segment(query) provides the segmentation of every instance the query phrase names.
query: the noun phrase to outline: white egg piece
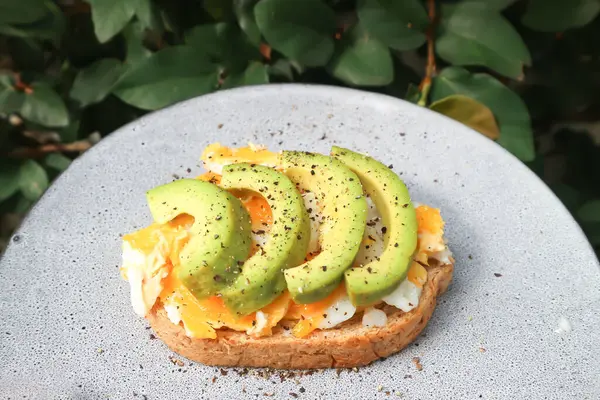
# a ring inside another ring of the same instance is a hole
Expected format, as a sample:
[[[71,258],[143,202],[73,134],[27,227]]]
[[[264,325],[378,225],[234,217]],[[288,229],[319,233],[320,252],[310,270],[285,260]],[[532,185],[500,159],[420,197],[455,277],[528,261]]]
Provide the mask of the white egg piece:
[[[405,279],[392,293],[382,299],[386,303],[395,307],[405,312],[408,312],[415,308],[419,304],[419,300],[422,290],[422,289],[407,279]]]
[[[363,316],[362,321],[363,326],[367,328],[376,327],[384,327],[387,323],[387,316],[385,312],[379,309],[372,307],[367,307],[364,312]]]
[[[346,294],[343,294],[329,307],[323,311],[324,319],[318,324],[317,328],[321,329],[325,329],[334,327],[339,324],[349,319],[354,315],[356,311],[356,307],[352,304],[349,298]]]
[[[382,230],[383,224],[381,217],[373,201],[367,195],[366,199],[367,203],[367,223],[361,246],[356,256],[354,266],[360,266],[365,265],[377,259],[384,251],[384,239]]]
[[[309,215],[310,223],[310,239],[308,249],[308,253],[313,253],[319,251],[320,249],[319,241],[320,233],[319,233],[323,218],[322,210],[319,204],[318,204],[316,195],[312,192],[306,192],[302,194],[303,201]]]

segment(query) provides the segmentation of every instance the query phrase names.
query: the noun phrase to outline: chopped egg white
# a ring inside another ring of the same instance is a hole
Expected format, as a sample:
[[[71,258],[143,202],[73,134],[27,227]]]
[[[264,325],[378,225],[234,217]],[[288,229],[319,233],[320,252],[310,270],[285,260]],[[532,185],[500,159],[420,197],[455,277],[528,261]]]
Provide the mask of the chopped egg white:
[[[317,202],[317,196],[312,192],[304,192],[302,196],[304,203],[309,215],[310,223],[310,229],[311,231],[309,244],[308,248],[308,252],[312,253],[316,252],[320,250],[319,239],[319,232],[321,224],[323,220],[323,216],[322,211],[320,206]]]
[[[225,164],[222,162],[220,162],[204,161],[204,168],[208,171],[212,172],[216,174],[222,175],[223,169],[227,164]]]
[[[354,315],[356,311],[356,307],[352,304],[348,296],[345,294],[339,297],[331,306],[325,309],[323,313],[324,317],[321,321],[317,327],[320,329],[325,329],[334,327],[339,324],[349,319]]]
[[[268,232],[267,232],[263,230],[259,231],[252,231],[251,236],[254,243],[261,247],[264,247],[267,242],[269,238],[269,236]]]
[[[363,326],[368,328],[373,327],[384,327],[387,323],[387,316],[385,312],[379,309],[373,307],[369,307],[365,309],[363,316],[362,321]]]
[[[256,324],[251,328],[247,330],[247,334],[252,334],[260,332],[267,324],[268,320],[267,318],[267,314],[261,311],[257,311],[256,314]]]
[[[123,241],[123,260],[121,269],[124,276],[129,282],[131,290],[131,300],[135,313],[143,317],[150,311],[163,288],[162,281],[168,274],[168,268],[166,268],[166,257],[168,250],[168,243],[161,237],[159,244],[155,247],[151,253],[147,256],[142,252],[133,248],[127,241]]]
[[[176,303],[174,302],[170,302],[163,304],[163,305],[169,319],[173,324],[177,325],[180,323],[181,319],[181,315],[178,308]]]
[[[386,303],[395,307],[405,312],[408,312],[415,308],[418,304],[422,289],[411,282],[406,278],[392,293],[382,299]]]
[[[448,246],[445,246],[445,249],[440,251],[435,252],[431,254],[430,253],[430,257],[435,259],[439,261],[440,263],[444,264],[448,264],[452,263],[452,259],[451,259],[453,255]]]
[[[255,152],[265,150],[268,148],[264,145],[257,145],[252,142],[248,142],[248,146],[251,150]]]
[[[447,247],[443,241],[438,234],[420,233],[418,236],[420,243],[420,249],[433,253],[438,252],[444,251]]]
[[[354,266],[360,266],[365,265],[373,261],[383,253],[385,244],[382,231],[383,223],[375,205],[369,196],[366,197],[367,205],[367,224],[365,228],[365,232],[363,237],[363,241],[355,259]]]

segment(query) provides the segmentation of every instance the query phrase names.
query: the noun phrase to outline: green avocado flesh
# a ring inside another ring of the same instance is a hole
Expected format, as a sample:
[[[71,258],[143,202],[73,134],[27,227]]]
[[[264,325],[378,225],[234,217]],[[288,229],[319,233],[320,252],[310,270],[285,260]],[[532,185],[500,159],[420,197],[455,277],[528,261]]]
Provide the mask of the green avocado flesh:
[[[311,303],[323,299],[337,287],[343,278],[343,274],[352,264],[361,244],[366,224],[367,206],[362,187],[357,175],[336,159],[323,155],[304,152],[284,151],[281,158],[285,173],[299,189],[314,192],[321,206],[324,220],[321,225],[319,238],[321,251],[316,257],[296,267],[283,271],[289,292],[296,303]]]
[[[348,269],[345,273],[345,281],[348,294],[353,304],[360,306],[372,304],[394,291],[407,274],[417,243],[417,227],[416,214],[407,189],[404,183],[396,174],[383,164],[367,156],[356,153],[349,150],[334,146],[330,154],[343,163],[358,175],[366,193],[370,196],[382,216],[382,220],[385,228],[384,241],[384,250],[379,259],[363,266],[358,266]]]
[[[220,292],[225,304],[231,311],[241,315],[247,315],[269,304],[286,289],[286,284],[282,270],[299,265],[305,258],[310,238],[310,221],[302,197],[292,181],[282,173],[267,167],[242,163],[224,167],[220,185],[226,189],[243,189],[258,193],[265,198],[272,212],[272,225],[267,243],[243,264],[242,271],[232,285]]]
[[[158,223],[166,223],[181,214],[190,214],[195,220],[190,230],[190,240],[180,253],[180,267],[178,277],[187,288],[198,298],[204,298],[217,293],[236,278],[240,271],[240,266],[248,256],[251,244],[251,229],[249,215],[239,200],[225,190],[213,184],[193,179],[182,179],[155,188],[147,192],[147,201],[154,220]]]

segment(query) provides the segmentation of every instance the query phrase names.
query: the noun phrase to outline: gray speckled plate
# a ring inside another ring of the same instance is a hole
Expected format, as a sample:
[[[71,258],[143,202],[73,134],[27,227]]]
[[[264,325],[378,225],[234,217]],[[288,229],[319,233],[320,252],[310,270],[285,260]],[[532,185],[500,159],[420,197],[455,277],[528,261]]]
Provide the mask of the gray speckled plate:
[[[232,90],[194,99],[147,116],[117,131],[76,161],[45,194],[15,236],[0,265],[0,395],[11,398],[98,398],[139,399],[263,398],[265,393],[276,398],[386,398],[398,396],[410,399],[502,399],[600,399],[600,273],[597,260],[580,229],[552,193],[529,170],[499,146],[450,119],[391,97],[332,87],[275,85]],[[302,149],[328,152],[333,143],[372,154],[401,173],[415,199],[441,208],[447,222],[447,236],[456,256],[455,277],[450,289],[443,297],[424,334],[403,352],[365,368],[338,374],[331,370],[291,379],[268,374],[240,376],[235,370],[227,371],[183,361],[171,363],[172,352],[152,336],[145,320],[136,317],[130,305],[128,284],[119,278],[120,234],[137,229],[151,222],[144,195],[145,190],[179,176],[194,176],[201,171],[197,161],[204,147],[215,140],[233,146],[252,141],[277,149]],[[572,332],[555,333],[562,316],[571,324]],[[418,372],[411,359],[419,357],[423,369]]]

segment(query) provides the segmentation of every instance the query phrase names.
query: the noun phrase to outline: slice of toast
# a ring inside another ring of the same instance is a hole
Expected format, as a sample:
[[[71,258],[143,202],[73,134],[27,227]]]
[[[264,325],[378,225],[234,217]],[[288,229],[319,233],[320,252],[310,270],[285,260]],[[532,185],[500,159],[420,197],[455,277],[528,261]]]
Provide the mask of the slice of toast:
[[[453,264],[432,264],[428,269],[428,279],[423,288],[418,307],[407,313],[388,305],[381,306],[388,318],[386,326],[366,328],[362,324],[362,312],[332,329],[317,330],[304,338],[296,338],[290,333],[294,322],[283,321],[273,329],[273,335],[268,337],[254,338],[245,333],[226,329],[217,330],[217,339],[195,339],[187,336],[183,327],[172,323],[168,318],[162,305],[157,304],[146,317],[156,333],[172,350],[189,359],[209,365],[240,367],[268,367],[282,369],[345,368],[363,366],[382,357],[386,357],[403,349],[415,339],[425,327],[435,309],[437,297],[446,290],[452,278]]]

